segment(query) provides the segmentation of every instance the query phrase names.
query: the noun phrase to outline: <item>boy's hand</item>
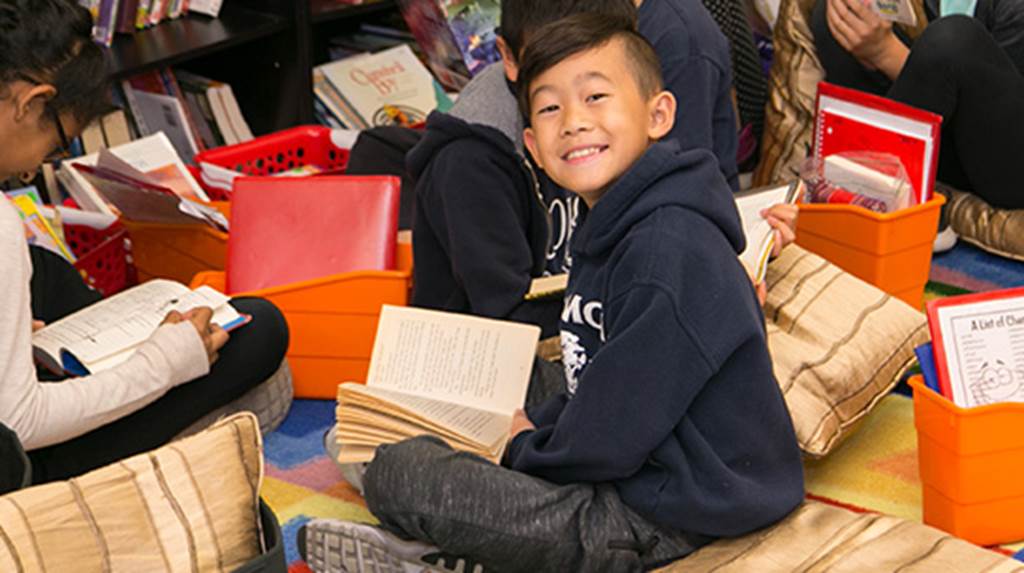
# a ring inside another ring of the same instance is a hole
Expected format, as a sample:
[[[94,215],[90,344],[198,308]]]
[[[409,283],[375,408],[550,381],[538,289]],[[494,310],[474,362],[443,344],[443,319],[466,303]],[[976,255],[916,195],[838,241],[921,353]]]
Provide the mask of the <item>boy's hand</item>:
[[[764,281],[758,282],[756,280],[754,272],[741,258],[740,263],[746,271],[754,288],[757,300],[762,307],[765,305],[767,296],[767,288]]]
[[[33,318],[32,323],[32,333],[36,332],[40,330],[46,326],[45,322],[38,320],[34,320]]]
[[[891,79],[895,79],[901,69],[908,50],[892,31],[892,23],[880,17],[868,4],[866,0],[827,0],[826,9],[826,18],[830,30],[837,43],[867,68],[881,71]]]
[[[210,323],[214,312],[208,307],[197,307],[183,314],[177,311],[170,311],[161,324],[174,324],[187,321],[192,323],[200,337],[207,352],[209,362],[211,366],[219,357],[218,352],[228,341],[229,335],[221,326]]]
[[[514,415],[509,436],[509,442],[519,434],[525,431],[531,431],[536,429],[535,425],[530,421],[523,409],[517,409]]]
[[[764,210],[760,213],[775,231],[775,241],[772,249],[771,258],[777,257],[781,253],[782,249],[795,241],[796,226],[799,209],[796,204],[781,203]]]

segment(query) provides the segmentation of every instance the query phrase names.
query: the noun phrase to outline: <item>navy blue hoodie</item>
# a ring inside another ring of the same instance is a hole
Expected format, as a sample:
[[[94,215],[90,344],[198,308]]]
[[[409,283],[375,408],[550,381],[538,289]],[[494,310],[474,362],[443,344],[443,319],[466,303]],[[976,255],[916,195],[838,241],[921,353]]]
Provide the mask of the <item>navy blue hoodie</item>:
[[[745,245],[738,214],[713,155],[705,150],[679,151],[676,142],[654,144],[600,199],[577,230],[572,245],[573,266],[560,326],[568,389],[528,413],[538,429],[517,435],[510,446],[508,460],[512,468],[557,483],[612,482],[626,504],[653,523],[688,533],[712,536],[737,536],[775,522],[795,508],[803,498],[802,464],[791,420],[772,372],[761,311],[748,277],[736,257]]]
[[[544,337],[556,335],[560,300],[523,301],[531,280],[546,273],[549,238],[548,211],[533,168],[504,133],[490,126],[469,123],[451,115],[435,112],[429,116],[424,137],[407,155],[407,166],[416,182],[416,211],[413,228],[414,270],[413,305],[541,325]]]

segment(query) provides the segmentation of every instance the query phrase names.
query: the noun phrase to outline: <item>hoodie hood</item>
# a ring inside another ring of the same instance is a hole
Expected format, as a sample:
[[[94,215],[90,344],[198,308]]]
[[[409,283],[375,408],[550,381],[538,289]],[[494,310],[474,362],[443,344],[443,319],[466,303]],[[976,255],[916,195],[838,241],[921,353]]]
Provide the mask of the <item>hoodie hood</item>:
[[[588,256],[597,256],[613,248],[636,223],[661,207],[676,206],[698,213],[716,225],[723,233],[738,255],[745,247],[745,240],[739,216],[731,190],[724,178],[712,153],[702,149],[682,151],[675,141],[655,142],[624,175],[619,178],[590,211],[582,227],[577,232],[572,251]]]
[[[503,133],[492,126],[470,123],[452,115],[435,111],[428,116],[424,136],[408,153],[406,159],[406,166],[413,178],[418,180],[441,149],[460,139],[471,139],[476,144],[490,147],[495,154],[512,157],[523,157],[516,150],[512,141]]]

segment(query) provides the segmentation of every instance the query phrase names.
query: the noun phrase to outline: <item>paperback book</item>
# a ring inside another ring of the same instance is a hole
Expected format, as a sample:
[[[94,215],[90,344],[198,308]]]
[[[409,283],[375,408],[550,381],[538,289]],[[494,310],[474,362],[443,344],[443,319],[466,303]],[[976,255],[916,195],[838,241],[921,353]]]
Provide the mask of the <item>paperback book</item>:
[[[540,331],[536,326],[453,313],[384,305],[381,313],[366,384],[344,383],[338,388],[337,437],[340,447],[339,462],[346,463],[371,461],[377,446],[421,435],[436,435],[456,449],[474,453],[497,463],[505,449],[515,410],[523,407]]]

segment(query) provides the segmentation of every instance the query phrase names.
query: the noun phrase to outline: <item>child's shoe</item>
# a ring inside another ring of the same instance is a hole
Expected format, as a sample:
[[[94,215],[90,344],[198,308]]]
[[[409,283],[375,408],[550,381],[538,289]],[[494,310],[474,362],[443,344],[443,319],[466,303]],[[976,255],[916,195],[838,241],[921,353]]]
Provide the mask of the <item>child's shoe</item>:
[[[337,461],[339,456],[340,448],[337,443],[336,436],[336,426],[332,426],[324,435],[324,449],[328,457],[337,465],[341,472],[343,477],[349,484],[353,486],[360,495],[364,495],[363,486],[363,480],[368,464],[364,463],[350,463],[342,464]]]
[[[426,543],[404,540],[378,527],[357,522],[323,519],[315,519],[300,528],[297,537],[298,552],[315,573],[442,573],[449,572],[472,573],[483,573],[483,566],[473,564],[463,559],[454,559],[441,553],[439,549]]]

